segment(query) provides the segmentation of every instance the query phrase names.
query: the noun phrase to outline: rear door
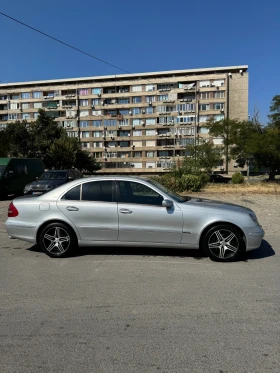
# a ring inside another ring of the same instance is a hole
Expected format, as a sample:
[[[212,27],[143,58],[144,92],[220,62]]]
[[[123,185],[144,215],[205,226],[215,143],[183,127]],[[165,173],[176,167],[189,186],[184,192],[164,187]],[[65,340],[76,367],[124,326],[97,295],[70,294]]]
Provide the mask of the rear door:
[[[66,193],[57,203],[58,208],[74,223],[78,230],[83,241],[116,241],[118,238],[118,220],[117,205],[115,197],[115,181],[113,180],[99,180],[86,182],[73,188]]]

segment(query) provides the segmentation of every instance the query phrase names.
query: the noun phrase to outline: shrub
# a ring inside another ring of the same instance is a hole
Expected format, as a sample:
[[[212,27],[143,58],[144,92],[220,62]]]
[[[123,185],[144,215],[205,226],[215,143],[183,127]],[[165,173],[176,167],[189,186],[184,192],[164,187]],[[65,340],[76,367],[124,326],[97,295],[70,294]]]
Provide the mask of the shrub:
[[[232,177],[232,183],[235,184],[243,184],[244,182],[244,177],[241,173],[237,172],[233,174]]]
[[[185,174],[180,177],[179,176],[175,176],[171,173],[169,173],[162,176],[157,176],[153,177],[154,180],[160,183],[166,187],[167,188],[175,192],[182,192],[189,191],[196,192],[202,189],[207,183],[209,179],[208,175],[204,174],[198,175]]]

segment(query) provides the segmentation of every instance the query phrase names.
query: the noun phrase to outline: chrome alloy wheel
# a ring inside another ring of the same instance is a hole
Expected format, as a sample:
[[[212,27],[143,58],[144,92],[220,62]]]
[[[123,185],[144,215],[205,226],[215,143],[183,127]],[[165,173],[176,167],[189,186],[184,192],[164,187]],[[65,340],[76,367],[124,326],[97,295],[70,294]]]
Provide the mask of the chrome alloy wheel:
[[[208,247],[213,256],[219,259],[229,259],[235,256],[239,248],[239,240],[238,238],[232,231],[224,229],[221,229],[214,231],[209,238],[208,243]]]
[[[60,227],[53,227],[48,230],[45,233],[43,237],[43,243],[45,250],[49,252],[50,253],[57,253],[62,254],[66,252],[69,247],[70,243],[71,242],[70,237],[66,230]]]

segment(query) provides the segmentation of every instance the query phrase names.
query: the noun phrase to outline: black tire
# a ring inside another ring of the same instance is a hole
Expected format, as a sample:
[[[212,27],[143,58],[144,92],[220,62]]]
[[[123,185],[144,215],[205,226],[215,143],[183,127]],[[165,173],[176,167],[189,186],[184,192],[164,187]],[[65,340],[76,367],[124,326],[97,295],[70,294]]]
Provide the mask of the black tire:
[[[213,227],[208,230],[202,239],[202,248],[203,252],[208,254],[211,260],[215,261],[224,262],[230,262],[238,260],[245,250],[245,243],[243,238],[239,230],[233,226],[229,224],[221,224]]]
[[[44,227],[40,233],[38,240],[38,244],[42,250],[49,256],[53,258],[60,258],[68,256],[77,248],[77,239],[75,233],[67,225],[60,222],[54,222]]]

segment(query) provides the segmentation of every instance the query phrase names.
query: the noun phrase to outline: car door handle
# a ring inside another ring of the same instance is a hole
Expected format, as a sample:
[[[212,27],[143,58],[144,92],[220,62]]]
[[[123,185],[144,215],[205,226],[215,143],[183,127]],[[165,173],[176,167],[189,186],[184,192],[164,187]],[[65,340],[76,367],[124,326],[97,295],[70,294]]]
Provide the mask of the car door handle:
[[[130,214],[133,212],[131,210],[127,209],[120,209],[119,212],[125,214]]]
[[[78,208],[74,206],[68,206],[66,209],[69,211],[79,211],[79,208]]]

